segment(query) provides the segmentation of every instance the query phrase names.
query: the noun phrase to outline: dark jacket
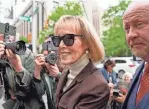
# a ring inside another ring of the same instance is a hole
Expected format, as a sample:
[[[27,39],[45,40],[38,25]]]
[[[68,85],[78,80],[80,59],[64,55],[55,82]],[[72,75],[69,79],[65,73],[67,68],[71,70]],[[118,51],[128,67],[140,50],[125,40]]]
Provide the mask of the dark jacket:
[[[56,83],[55,78],[52,77],[47,75],[47,70],[44,68],[41,72],[41,79],[39,80],[35,78],[33,78],[32,83],[32,91],[38,99],[40,102],[42,108],[43,106],[43,109],[45,109],[45,105],[43,100],[43,96],[45,93],[46,91],[46,95],[48,102],[48,109],[55,109],[55,99]],[[46,78],[47,76],[47,80]]]
[[[91,61],[85,66],[85,67],[75,78],[64,92],[63,93],[63,89],[65,85],[67,80],[68,70],[64,71],[61,76],[58,83],[56,93],[56,108],[59,109],[106,109],[106,106],[109,98],[110,92],[108,85],[103,76],[101,72],[96,68],[95,67]]]

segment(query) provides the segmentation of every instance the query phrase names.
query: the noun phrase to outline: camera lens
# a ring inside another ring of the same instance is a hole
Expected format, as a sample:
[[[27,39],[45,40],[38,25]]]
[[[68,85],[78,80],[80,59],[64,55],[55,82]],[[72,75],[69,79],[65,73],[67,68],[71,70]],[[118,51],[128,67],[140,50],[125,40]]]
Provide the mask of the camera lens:
[[[15,44],[15,53],[20,55],[24,54],[26,50],[26,46],[24,41],[17,41]]]
[[[16,44],[16,51],[19,51],[20,49],[20,45],[18,44]]]
[[[113,92],[113,96],[118,97],[119,95],[119,90],[115,89]]]
[[[23,55],[24,54],[26,50],[26,46],[24,41],[16,41],[18,42],[11,43],[7,43],[5,44],[6,48],[6,49],[10,49],[13,53],[20,55]]]

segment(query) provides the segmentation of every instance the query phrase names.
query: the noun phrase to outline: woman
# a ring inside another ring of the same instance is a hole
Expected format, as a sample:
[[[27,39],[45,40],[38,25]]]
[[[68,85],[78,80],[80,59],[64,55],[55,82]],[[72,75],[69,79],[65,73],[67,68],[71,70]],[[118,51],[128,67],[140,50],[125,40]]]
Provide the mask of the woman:
[[[110,59],[107,59],[104,63],[104,64],[103,68],[100,69],[103,75],[109,84],[109,86],[112,82],[114,88],[114,84],[115,86],[117,82],[116,77],[116,72],[113,71],[113,69],[115,66],[115,61]]]
[[[132,74],[128,72],[125,72],[122,78],[122,80],[129,84],[131,83],[132,78]]]
[[[59,109],[105,109],[106,106],[109,98],[109,94],[110,94],[109,88],[101,72],[94,66],[93,62],[99,61],[99,60],[103,59],[104,55],[104,51],[103,46],[99,38],[99,37],[91,25],[84,18],[77,16],[62,16],[58,21],[55,26],[54,30],[55,34],[56,35],[52,37],[53,44],[57,47],[58,47],[59,56],[60,56],[61,63],[67,66],[64,70],[59,80],[56,92],[56,108]]]

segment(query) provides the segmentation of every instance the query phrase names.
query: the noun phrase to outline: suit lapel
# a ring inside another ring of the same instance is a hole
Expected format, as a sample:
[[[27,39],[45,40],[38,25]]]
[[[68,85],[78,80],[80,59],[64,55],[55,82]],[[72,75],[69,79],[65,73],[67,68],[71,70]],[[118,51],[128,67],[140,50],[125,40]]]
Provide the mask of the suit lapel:
[[[129,99],[132,92],[140,76],[143,68],[144,66],[144,61],[140,66],[136,72],[134,76],[134,80],[133,78],[132,82],[130,86],[130,89],[129,90],[126,98],[125,101],[128,101],[126,102],[124,102],[123,107],[122,109],[126,109],[127,108],[127,104]]]

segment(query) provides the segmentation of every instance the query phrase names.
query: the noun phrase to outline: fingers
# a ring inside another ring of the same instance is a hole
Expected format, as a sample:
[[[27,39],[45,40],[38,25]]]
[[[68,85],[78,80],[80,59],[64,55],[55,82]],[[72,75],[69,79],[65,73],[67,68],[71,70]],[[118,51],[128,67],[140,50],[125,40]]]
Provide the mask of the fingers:
[[[0,41],[0,56],[4,54],[5,49],[5,45],[4,45],[3,41]]]
[[[35,58],[35,64],[38,66],[44,65],[45,61],[45,58],[43,54],[38,54]]]
[[[13,53],[10,49],[6,49],[6,54],[9,60],[10,59],[15,59],[16,58],[16,54]]]
[[[110,88],[114,88],[114,84],[112,83],[108,83],[108,85]]]
[[[50,76],[57,77],[58,73],[59,73],[59,69],[57,65],[55,64],[56,65],[51,65],[47,63],[45,63],[47,70],[48,68],[49,74]]]

